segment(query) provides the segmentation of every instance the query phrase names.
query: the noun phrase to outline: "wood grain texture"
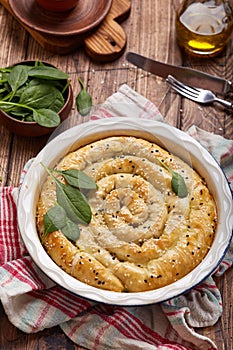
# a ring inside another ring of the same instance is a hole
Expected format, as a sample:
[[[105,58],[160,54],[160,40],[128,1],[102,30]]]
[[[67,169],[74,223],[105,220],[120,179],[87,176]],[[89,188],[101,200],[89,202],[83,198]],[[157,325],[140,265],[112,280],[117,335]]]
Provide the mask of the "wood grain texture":
[[[126,45],[127,39],[126,33],[122,27],[118,22],[122,20],[128,16],[130,11],[131,3],[129,0],[119,0],[117,1],[113,1],[112,6],[107,16],[103,22],[99,27],[92,35],[87,37],[84,41],[87,54],[92,58],[101,62],[106,61],[110,61],[114,60],[120,56],[124,50]]]
[[[125,53],[113,62],[96,62],[88,56],[83,48],[67,55],[60,55],[43,48],[12,16],[4,7],[0,5],[0,29],[1,47],[0,66],[4,67],[22,59],[38,59],[50,62],[69,74],[75,96],[81,90],[77,78],[81,77],[93,98],[93,102],[96,106],[102,103],[123,84],[126,83],[158,106],[166,121],[170,124],[185,130],[194,124],[204,129],[224,136],[233,140],[233,122],[232,111],[226,111],[220,106],[201,106],[191,101],[184,99],[172,92],[165,81],[130,65],[125,58]],[[129,18],[121,24],[126,34],[127,40],[125,51],[133,51],[166,62],[186,65],[233,80],[233,46],[231,41],[224,52],[219,56],[210,60],[201,60],[183,55],[177,46],[174,27],[174,12],[177,1],[133,0],[131,7],[131,12]],[[21,171],[27,160],[35,156],[48,141],[47,137],[32,139],[15,136],[0,126],[0,174],[3,178],[2,186],[18,186]],[[4,310],[0,308],[0,350],[15,350],[60,349],[77,350],[82,349],[77,345],[73,344],[62,332],[58,326],[33,335],[24,334],[13,326],[8,320]],[[232,310],[233,296],[233,269],[231,269],[222,277],[215,280],[221,292],[223,303],[223,311],[222,316],[216,324],[211,327],[196,330],[200,333],[211,338],[216,344],[219,350],[233,350],[233,314]],[[76,109],[74,104],[69,121],[70,126],[86,121],[88,117],[83,118],[77,115]]]

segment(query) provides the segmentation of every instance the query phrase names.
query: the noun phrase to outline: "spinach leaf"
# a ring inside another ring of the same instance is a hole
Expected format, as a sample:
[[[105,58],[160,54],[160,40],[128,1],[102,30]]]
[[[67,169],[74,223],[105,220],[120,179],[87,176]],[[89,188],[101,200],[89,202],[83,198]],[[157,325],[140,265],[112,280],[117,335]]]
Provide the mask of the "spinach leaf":
[[[55,127],[59,125],[60,123],[60,116],[55,112],[49,109],[41,108],[43,109],[34,109],[33,112],[33,118],[39,125],[47,127]]]
[[[67,217],[66,218],[66,222],[65,226],[63,226],[61,230],[64,235],[70,240],[75,241],[80,237],[80,233],[79,226],[72,221]]]
[[[0,94],[1,94],[6,92],[6,88],[4,87],[0,89]]]
[[[23,119],[23,121],[30,122],[35,122],[35,121],[32,114],[27,114],[29,115],[25,115]]]
[[[12,114],[15,112],[10,109],[11,107],[16,107],[16,115],[19,115],[19,108],[27,109],[28,110],[32,112],[33,120],[27,120],[30,121],[36,121],[39,125],[47,127],[55,127],[59,125],[60,123],[60,116],[55,112],[49,109],[43,108],[39,109],[35,109],[26,105],[5,101],[0,101],[0,108],[5,111],[11,110]],[[22,111],[21,120],[28,114],[24,111]]]
[[[56,184],[56,192],[57,200],[58,204],[64,208],[68,217],[74,222],[76,223],[80,222],[84,224],[90,222],[92,214],[91,210],[86,198],[80,191],[80,190],[68,184],[65,184],[58,180],[53,174],[54,169],[48,169],[42,162],[42,165],[54,180]]]
[[[11,108],[12,108],[13,105],[14,107],[14,103],[9,102],[5,101],[0,101],[0,109],[1,109],[6,112]]]
[[[42,244],[43,244],[48,234],[55,231],[60,230],[61,230],[64,235],[69,239],[72,240],[76,240],[78,239],[80,235],[80,231],[78,225],[73,222],[68,218],[64,209],[60,206],[58,205],[53,206],[55,207],[50,208],[44,216],[44,232],[42,236]]]
[[[178,173],[169,168],[164,162],[158,158],[157,158],[160,163],[164,167],[171,173],[172,177],[171,181],[171,185],[173,192],[177,194],[180,198],[183,198],[187,196],[188,194],[188,190],[183,177]]]
[[[97,187],[95,183],[83,172],[75,169],[60,171],[48,168],[42,163],[41,164],[52,178],[53,178],[56,184],[56,189],[57,205],[49,209],[44,216],[44,232],[42,236],[42,244],[49,233],[60,229],[65,236],[70,240],[76,240],[80,237],[79,223],[88,224],[91,220],[92,215],[91,210],[86,198],[77,187],[77,183],[81,173],[81,186],[85,186],[86,189],[93,189]],[[53,175],[53,172],[62,175],[65,180],[71,184],[61,182],[57,177]]]
[[[67,182],[69,184],[75,187],[83,189],[97,189],[97,186],[95,182],[85,173],[80,170],[76,169],[70,169],[61,171],[57,170],[53,170],[55,171],[63,176]]]
[[[183,198],[187,196],[188,194],[188,192],[184,179],[179,173],[172,171],[172,180],[171,182],[172,186],[172,190],[181,198]]]
[[[33,78],[30,80],[28,80],[28,86],[32,86],[37,85],[44,84],[48,86],[52,86],[56,87],[63,95],[64,92],[70,84],[69,80],[66,85],[65,83],[64,85],[64,81],[60,80],[48,80],[40,78]]]
[[[0,68],[0,72],[3,73],[9,73],[10,72],[12,68],[11,67],[8,67],[4,68]]]
[[[58,204],[62,206],[65,210],[67,214],[67,215],[72,221],[76,223],[81,222],[79,223],[87,224],[91,221],[91,217],[92,215],[90,207],[85,197],[78,189],[74,189],[72,186],[65,184],[62,183],[56,179],[56,192]]]
[[[8,114],[9,112],[14,116],[22,120],[26,120],[24,119],[30,115],[31,115],[33,119],[32,111],[22,107],[13,106],[11,107],[7,110]]]
[[[14,94],[16,91],[16,90],[26,82],[28,78],[27,70],[24,65],[17,65],[13,67],[8,77],[8,82]]]
[[[64,209],[60,206],[56,205],[48,210],[44,216],[44,235],[45,237],[50,233],[60,229],[65,226],[64,222],[66,221],[66,214]]]
[[[37,108],[47,108],[51,105],[52,101],[55,102],[57,97],[57,89],[51,88],[52,87],[45,84],[41,84],[37,86],[30,86],[24,90],[22,94],[21,95],[19,102],[21,104],[27,105],[28,107]]]
[[[61,110],[64,105],[65,101],[63,96],[61,92],[55,87],[52,88],[55,89],[56,93],[56,96],[55,101],[51,102],[48,107],[53,110],[53,111],[58,112]]]
[[[91,95],[87,92],[85,87],[81,79],[79,78],[78,80],[80,84],[81,88],[81,90],[77,96],[76,99],[76,104],[78,112],[83,116],[87,115],[90,111],[92,106],[92,99]]]
[[[17,96],[21,97],[23,92],[25,92],[25,94],[30,94],[35,92],[33,91],[37,91],[43,94],[47,94],[49,90],[50,91],[50,95],[46,97],[42,101],[41,98],[39,104],[43,104],[43,108],[46,108],[51,109],[56,112],[59,112],[62,108],[64,106],[65,100],[61,91],[62,87],[62,85],[56,83],[55,81],[47,82],[45,80],[35,79],[34,79],[29,82],[27,86],[22,87],[22,88],[17,90]],[[25,95],[22,97],[25,98]],[[28,97],[31,98],[31,96]]]
[[[31,68],[28,73],[29,77],[33,77],[40,78],[48,80],[55,80],[53,79],[61,80],[68,79],[69,75],[65,73],[56,68],[48,66],[39,66]]]

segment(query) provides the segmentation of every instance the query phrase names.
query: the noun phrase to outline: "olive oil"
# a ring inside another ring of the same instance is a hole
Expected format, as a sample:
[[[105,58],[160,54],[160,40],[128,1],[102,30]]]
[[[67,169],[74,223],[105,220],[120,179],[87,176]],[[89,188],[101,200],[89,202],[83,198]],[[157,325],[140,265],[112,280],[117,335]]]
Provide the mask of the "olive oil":
[[[178,44],[189,53],[198,56],[214,56],[223,50],[231,36],[233,25],[233,1],[227,1],[223,0],[221,1],[215,0],[203,1],[195,1],[185,0],[181,9],[177,14],[176,21],[176,31]]]

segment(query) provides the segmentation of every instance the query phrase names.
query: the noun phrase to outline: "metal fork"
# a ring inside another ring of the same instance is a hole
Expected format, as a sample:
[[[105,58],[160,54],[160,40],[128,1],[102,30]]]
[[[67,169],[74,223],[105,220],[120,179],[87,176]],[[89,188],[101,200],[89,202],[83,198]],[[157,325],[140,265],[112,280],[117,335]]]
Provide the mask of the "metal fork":
[[[208,104],[213,102],[217,102],[223,105],[228,108],[233,108],[233,104],[230,102],[216,97],[211,91],[193,87],[184,84],[174,78],[174,77],[170,75],[167,77],[167,81],[175,91],[187,98],[199,103],[204,104]]]

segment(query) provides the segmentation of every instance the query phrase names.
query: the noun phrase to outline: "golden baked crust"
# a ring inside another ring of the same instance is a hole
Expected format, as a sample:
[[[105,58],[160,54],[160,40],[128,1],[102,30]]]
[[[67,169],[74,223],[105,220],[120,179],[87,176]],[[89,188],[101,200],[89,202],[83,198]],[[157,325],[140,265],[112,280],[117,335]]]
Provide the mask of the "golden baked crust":
[[[146,291],[162,287],[183,277],[195,268],[203,259],[207,253],[212,243],[216,227],[216,209],[214,201],[203,179],[187,164],[177,157],[155,144],[140,138],[121,136],[114,136],[91,143],[65,156],[56,167],[61,170],[76,169],[84,171],[97,183],[98,189],[89,192],[88,199],[92,212],[92,219],[89,225],[80,225],[80,238],[75,242],[71,242],[59,231],[50,233],[45,240],[44,247],[53,260],[65,271],[79,280],[90,285],[100,288],[120,292],[137,292]],[[55,204],[56,194],[54,181],[49,175],[40,194],[37,210],[37,224],[40,237],[44,232],[43,217],[49,208]],[[157,159],[163,160],[170,169],[182,175],[185,181],[189,194],[183,198],[178,197],[171,189],[171,174]]]

